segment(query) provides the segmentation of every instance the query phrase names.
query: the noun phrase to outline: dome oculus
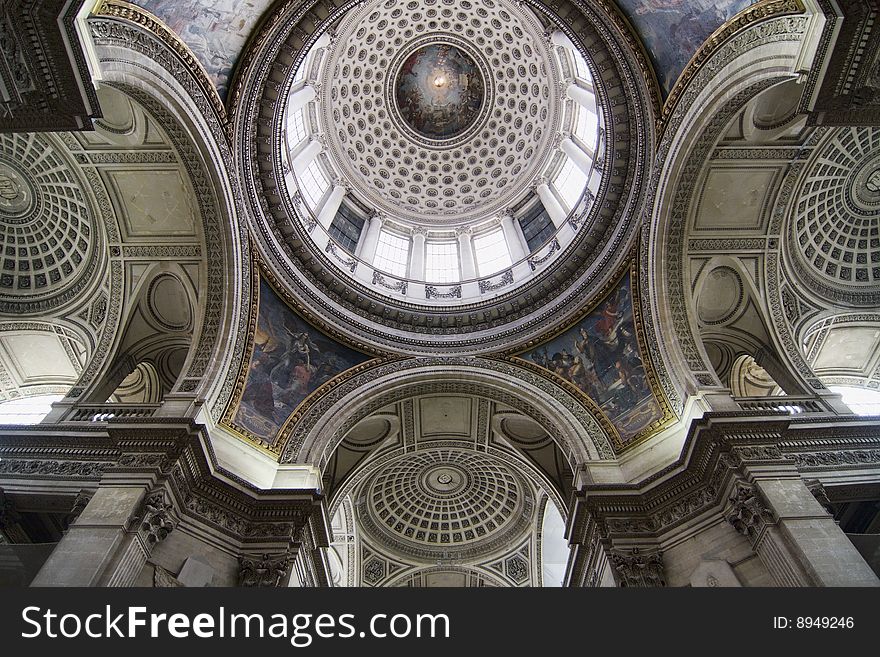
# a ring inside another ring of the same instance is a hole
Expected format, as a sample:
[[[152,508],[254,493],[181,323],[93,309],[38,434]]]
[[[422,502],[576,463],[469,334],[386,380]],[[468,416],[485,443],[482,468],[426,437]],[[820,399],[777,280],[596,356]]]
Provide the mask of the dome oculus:
[[[485,84],[481,74],[473,59],[454,45],[443,43],[435,43],[419,48],[407,57],[397,74],[394,86],[394,99],[401,116],[408,126],[425,138],[441,140],[452,138],[462,133],[473,124],[479,115],[484,102]]]

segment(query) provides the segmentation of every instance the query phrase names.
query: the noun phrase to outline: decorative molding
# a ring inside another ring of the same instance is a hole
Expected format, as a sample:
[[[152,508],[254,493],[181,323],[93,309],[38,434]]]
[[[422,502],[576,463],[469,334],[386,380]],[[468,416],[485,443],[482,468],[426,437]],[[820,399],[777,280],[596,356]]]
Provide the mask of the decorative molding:
[[[92,119],[102,117],[87,62],[76,28],[76,21],[82,3],[59,0],[19,0],[14,5],[6,4],[0,21],[0,77],[5,98],[0,104],[0,132],[36,132],[92,130]]]

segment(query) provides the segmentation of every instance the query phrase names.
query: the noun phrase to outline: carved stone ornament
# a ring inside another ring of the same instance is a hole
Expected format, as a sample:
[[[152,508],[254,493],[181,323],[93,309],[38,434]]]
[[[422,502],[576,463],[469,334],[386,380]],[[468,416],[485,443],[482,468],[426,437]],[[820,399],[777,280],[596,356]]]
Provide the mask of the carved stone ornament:
[[[68,527],[74,523],[82,513],[91,499],[92,493],[88,491],[80,491],[77,495],[72,506],[71,510],[65,519],[65,526]]]
[[[828,496],[823,484],[818,480],[815,479],[811,480],[805,480],[804,483],[810,492],[824,509],[831,515],[833,516],[835,512],[834,507]]]
[[[754,540],[758,538],[768,523],[774,522],[773,514],[767,507],[756,488],[752,484],[737,482],[729,500],[729,506],[724,515],[725,519],[741,534]]]
[[[661,554],[657,552],[646,554],[641,552],[638,547],[631,550],[612,550],[609,554],[609,560],[616,573],[620,587],[666,587],[666,582]]]
[[[260,557],[240,556],[239,586],[246,587],[278,587],[283,585],[293,556],[289,553],[272,555],[267,554]]]
[[[158,491],[149,494],[144,503],[144,515],[139,528],[147,543],[151,546],[163,541],[174,528],[175,524],[170,515],[172,505],[166,501],[165,491]]]

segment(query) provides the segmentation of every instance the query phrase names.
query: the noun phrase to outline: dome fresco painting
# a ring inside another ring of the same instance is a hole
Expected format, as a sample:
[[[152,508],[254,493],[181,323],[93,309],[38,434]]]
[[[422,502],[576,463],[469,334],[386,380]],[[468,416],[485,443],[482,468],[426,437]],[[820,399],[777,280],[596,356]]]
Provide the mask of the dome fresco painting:
[[[440,140],[457,136],[473,124],[480,112],[484,101],[485,85],[481,73],[472,59],[466,54],[453,45],[440,43],[420,47],[404,60],[395,80],[394,96],[398,110],[407,124],[417,132],[428,138]]]

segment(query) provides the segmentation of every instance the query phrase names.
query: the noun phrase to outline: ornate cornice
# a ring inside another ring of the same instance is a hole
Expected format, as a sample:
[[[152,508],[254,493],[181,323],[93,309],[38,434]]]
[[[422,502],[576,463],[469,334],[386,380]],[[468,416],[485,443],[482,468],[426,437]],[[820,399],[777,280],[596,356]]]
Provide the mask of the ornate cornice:
[[[178,418],[150,419],[149,424],[116,420],[82,427],[77,424],[39,425],[9,429],[0,439],[0,476],[13,479],[88,480],[98,485],[102,477],[111,476],[115,482],[129,477],[142,481],[163,481],[167,484],[146,498],[143,520],[134,529],[142,532],[147,543],[157,542],[173,528],[201,524],[212,528],[225,536],[233,546],[278,545],[298,549],[307,535],[311,543],[325,545],[328,529],[324,526],[323,497],[315,490],[259,489],[226,471],[217,464],[203,426]],[[174,509],[173,516],[168,513],[171,504]]]
[[[0,24],[0,77],[3,81],[3,100],[0,104],[0,132],[32,132],[92,130],[92,120],[102,117],[88,64],[75,26],[82,3],[63,0],[19,0],[13,3],[4,3]]]
[[[872,468],[880,478],[880,441],[875,424],[853,416],[817,417],[762,416],[758,413],[709,413],[692,424],[679,460],[637,484],[612,485],[602,484],[587,485],[575,494],[571,530],[572,542],[586,546],[591,534],[597,533],[605,544],[611,545],[620,540],[658,541],[663,535],[710,512],[736,508],[736,497],[741,502],[749,496],[737,496],[736,481],[744,482],[744,468],[780,468],[786,471],[799,470],[810,473],[812,479],[821,472],[839,471],[841,467]]]

